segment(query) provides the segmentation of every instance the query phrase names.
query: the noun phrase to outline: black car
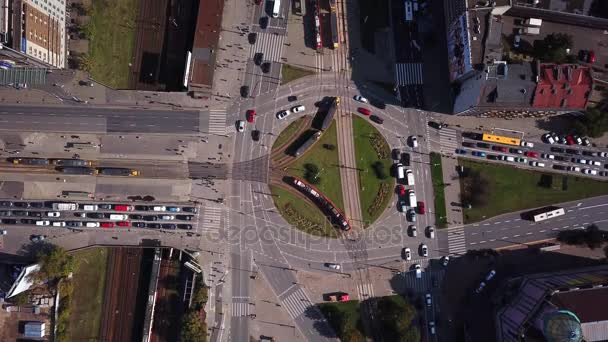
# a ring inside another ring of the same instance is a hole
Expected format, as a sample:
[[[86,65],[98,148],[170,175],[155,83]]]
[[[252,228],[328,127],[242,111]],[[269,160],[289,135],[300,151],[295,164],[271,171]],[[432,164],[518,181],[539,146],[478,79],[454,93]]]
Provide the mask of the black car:
[[[396,149],[398,148],[392,150],[392,159],[397,160],[399,160],[401,151],[399,151],[401,150],[400,149]]]
[[[566,170],[566,167],[561,165],[554,164],[553,167],[553,169],[560,170]]]
[[[79,221],[66,221],[66,226],[69,227],[81,227],[83,226],[83,222]]]
[[[174,230],[176,229],[176,225],[174,224],[162,224],[161,227],[163,229],[169,229]]]
[[[17,220],[15,219],[2,219],[2,223],[7,224],[17,224]]]
[[[379,124],[383,124],[384,120],[381,118],[375,115],[371,115],[370,118],[370,120]]]
[[[33,219],[21,219],[20,222],[22,224],[35,224],[35,220]]]
[[[101,219],[105,218],[105,215],[102,213],[88,213],[87,212],[86,217],[91,218]]]
[[[490,148],[490,144],[479,142],[475,145],[479,148],[486,148],[486,149]]]
[[[28,213],[27,211],[27,216],[31,217],[35,217],[38,218],[42,217],[42,212],[34,211],[29,211]]]
[[[15,202],[13,203],[15,207],[24,208],[29,208],[30,206],[30,204],[26,202]]]
[[[560,161],[564,161],[568,160],[566,158],[562,156],[556,155],[554,158],[555,160]]]
[[[247,86],[242,86],[240,89],[240,93],[241,97],[246,98],[249,96],[249,87]]]
[[[250,44],[255,44],[257,40],[257,33],[253,32],[248,34],[248,40]]]
[[[28,216],[28,212],[26,211],[12,211],[12,215],[15,216]]]
[[[33,208],[43,208],[45,207],[45,203],[41,202],[29,202],[30,207]]]
[[[151,206],[141,205],[136,205],[135,208],[135,210],[140,211],[147,211],[152,210],[152,207]]]
[[[259,24],[260,28],[265,29],[268,27],[269,22],[269,18],[265,16],[259,19]]]
[[[428,124],[430,127],[440,130],[443,128],[443,124],[437,122],[431,121],[429,121]]]
[[[401,156],[400,160],[403,165],[406,166],[410,166],[410,154],[408,153],[402,153]]]
[[[595,156],[595,152],[585,150],[581,152],[583,153],[582,154],[586,156]]]
[[[293,102],[298,100],[298,97],[294,95],[290,96],[289,95],[287,99],[288,101],[289,102]]]
[[[0,216],[7,217],[12,215],[10,211],[0,211]]]
[[[179,220],[184,220],[189,221],[193,220],[194,216],[190,215],[176,215],[176,218]]]
[[[464,147],[468,147],[473,148],[476,146],[475,143],[469,142],[462,142],[462,146]]]
[[[157,229],[161,228],[161,225],[157,223],[150,223],[146,224],[146,227],[149,228]]]
[[[565,149],[564,148],[556,147],[551,147],[550,149],[552,152],[563,153],[565,152]]]
[[[113,205],[111,204],[100,204],[98,205],[99,209],[106,210],[111,210],[113,209]]]
[[[577,150],[573,149],[566,149],[566,153],[574,155],[578,155],[581,153]]]
[[[187,230],[192,230],[192,225],[188,224],[179,224],[178,223],[177,228]]]
[[[146,226],[147,225],[143,222],[133,222],[130,224],[134,227],[141,228],[145,228]]]
[[[158,219],[159,218],[155,215],[147,215],[142,218],[146,221],[157,221]]]
[[[129,217],[130,219],[135,220],[141,220],[143,216],[138,214],[130,214]]]
[[[270,71],[271,67],[271,62],[266,62],[262,64],[261,67],[263,73],[268,73]]]
[[[259,130],[253,130],[251,134],[253,142],[254,141],[258,141],[260,140],[260,136],[261,134]]]
[[[260,65],[262,64],[263,60],[264,54],[260,52],[254,54],[254,58],[253,58],[255,65],[261,66]]]
[[[12,207],[13,205],[13,203],[9,201],[0,201],[0,206],[3,207]]]
[[[198,213],[198,208],[194,207],[183,207],[182,210],[186,212],[194,213]]]

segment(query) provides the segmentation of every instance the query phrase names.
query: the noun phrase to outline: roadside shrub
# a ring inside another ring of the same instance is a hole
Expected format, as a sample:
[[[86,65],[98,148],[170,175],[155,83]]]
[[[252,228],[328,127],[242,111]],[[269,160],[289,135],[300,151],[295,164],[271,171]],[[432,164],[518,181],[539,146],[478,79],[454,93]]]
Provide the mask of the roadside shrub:
[[[383,180],[387,178],[388,176],[385,168],[383,163],[379,161],[376,161],[372,166],[375,172],[377,178]]]

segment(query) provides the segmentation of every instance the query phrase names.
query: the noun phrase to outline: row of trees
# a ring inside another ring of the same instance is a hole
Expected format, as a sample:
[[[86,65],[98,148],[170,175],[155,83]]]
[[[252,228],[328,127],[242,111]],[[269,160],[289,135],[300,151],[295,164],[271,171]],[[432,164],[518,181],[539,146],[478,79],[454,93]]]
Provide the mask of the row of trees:
[[[205,322],[201,313],[208,299],[208,289],[204,283],[202,277],[198,276],[195,284],[195,288],[192,300],[192,305],[184,316],[181,334],[181,342],[203,342],[207,341],[207,327]]]

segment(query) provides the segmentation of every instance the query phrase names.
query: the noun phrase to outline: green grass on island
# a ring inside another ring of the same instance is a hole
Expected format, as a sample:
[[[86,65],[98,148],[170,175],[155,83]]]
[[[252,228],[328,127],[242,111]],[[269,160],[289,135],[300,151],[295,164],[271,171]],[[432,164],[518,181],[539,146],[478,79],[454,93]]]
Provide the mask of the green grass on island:
[[[289,166],[287,168],[287,172],[301,179],[306,179],[306,175],[305,164],[313,164],[318,167],[320,180],[318,184],[313,184],[313,186],[323,193],[329,199],[343,212],[344,208],[342,193],[342,186],[340,174],[339,163],[337,140],[337,130],[335,120],[317,142],[305,153]],[[336,147],[332,150],[325,148],[324,145],[332,145]]]
[[[109,250],[106,248],[89,248],[74,253],[74,257],[78,264],[77,270],[73,275],[73,280],[74,288],[71,309],[69,333],[72,341],[92,341],[99,340],[99,335],[104,297],[108,256]]]
[[[306,117],[304,116],[292,122],[281,132],[275,141],[273,145],[272,150],[280,147],[292,138],[294,134],[300,130],[303,126],[306,121]]]
[[[338,230],[332,226],[318,207],[310,205],[309,203],[293,193],[277,186],[271,185],[270,189],[273,197],[274,203],[280,213],[287,222],[299,229],[311,235],[336,238]]]
[[[431,173],[434,195],[435,219],[435,223],[438,228],[443,228],[447,227],[447,215],[445,198],[442,165],[441,155],[434,152],[430,152]]]
[[[374,222],[386,209],[393,194],[395,185],[394,179],[390,175],[390,171],[392,164],[390,157],[390,148],[378,130],[361,117],[353,115],[353,132],[354,138],[355,154],[359,177],[360,186],[359,195],[361,204],[362,218],[366,227]],[[374,167],[374,163],[381,163],[384,170],[385,179],[380,179]]]
[[[314,74],[314,72],[312,71],[300,68],[287,64],[283,64],[282,68],[282,72],[281,84],[283,85],[294,80]]]
[[[135,45],[135,38],[136,22],[139,6],[139,0],[111,0],[109,1],[93,1],[89,10],[90,21],[87,25],[89,36],[89,47],[90,73],[92,78],[102,83],[118,89],[128,88],[128,82],[131,71],[130,63],[132,62]]]
[[[572,175],[560,174],[543,171],[526,170],[508,166],[470,161],[471,160],[460,159],[459,164],[465,167],[465,175],[472,174],[461,179],[461,192],[465,201],[471,202],[472,209],[463,209],[465,223],[478,222],[501,214],[587,198],[608,194],[608,182],[595,180],[587,177],[580,177]],[[474,178],[475,174],[479,174],[478,178]]]

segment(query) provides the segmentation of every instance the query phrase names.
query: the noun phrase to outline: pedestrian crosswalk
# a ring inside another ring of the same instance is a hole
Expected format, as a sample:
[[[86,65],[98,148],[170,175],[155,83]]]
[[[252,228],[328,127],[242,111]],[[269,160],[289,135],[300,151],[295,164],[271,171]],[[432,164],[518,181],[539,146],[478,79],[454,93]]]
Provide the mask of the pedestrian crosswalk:
[[[217,231],[220,227],[220,225],[223,213],[223,207],[205,206],[203,210],[202,216],[199,222],[199,226],[202,231]]]
[[[251,49],[249,58],[253,59],[256,53],[263,53],[263,60],[266,61],[281,62],[282,51],[286,37],[285,35],[272,34],[261,32],[257,34],[257,38],[256,42]]]
[[[457,133],[455,130],[447,128],[449,129],[443,129],[439,131],[439,138],[441,153],[454,153],[454,152],[458,145],[457,138]]]
[[[211,109],[209,112],[209,125],[208,132],[212,134],[226,134],[226,110]]]
[[[395,74],[396,83],[401,86],[410,85],[421,85],[423,82],[422,67],[422,63],[396,63]]]
[[[364,300],[374,297],[373,284],[369,283],[364,283],[362,284],[357,284],[357,292],[359,300],[363,301]]]
[[[233,302],[232,305],[232,317],[238,317],[249,316],[251,313],[250,307],[253,306],[247,301],[245,302]]]
[[[304,313],[307,309],[313,305],[308,296],[302,288],[298,288],[297,290],[293,292],[282,300],[283,307],[287,310],[290,316],[294,319],[298,317]]]
[[[463,226],[458,228],[448,230],[448,250],[450,254],[462,254],[466,252],[466,244]]]

